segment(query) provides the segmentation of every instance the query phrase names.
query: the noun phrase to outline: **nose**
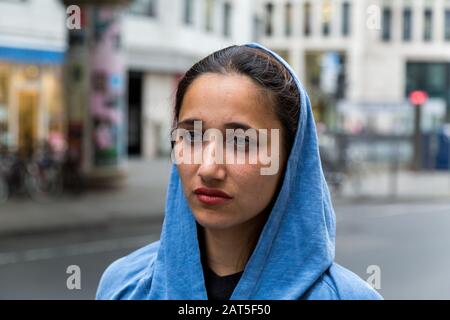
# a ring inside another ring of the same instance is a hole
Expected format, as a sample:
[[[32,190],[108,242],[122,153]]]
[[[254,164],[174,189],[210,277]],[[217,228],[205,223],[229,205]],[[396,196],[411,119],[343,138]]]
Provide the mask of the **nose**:
[[[200,176],[203,181],[207,182],[220,181],[226,179],[226,168],[222,161],[221,161],[220,157],[215,158],[217,153],[215,151],[217,146],[214,142],[210,142],[204,150],[202,158],[202,162],[199,167],[197,172],[198,176]]]

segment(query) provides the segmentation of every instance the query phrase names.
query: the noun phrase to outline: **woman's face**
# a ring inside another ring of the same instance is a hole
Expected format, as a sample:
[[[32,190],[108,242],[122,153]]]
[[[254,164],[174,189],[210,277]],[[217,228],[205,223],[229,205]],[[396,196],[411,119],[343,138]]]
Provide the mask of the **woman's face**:
[[[268,153],[272,157],[278,157],[280,168],[276,174],[270,175],[261,175],[261,167],[268,167],[267,163],[263,165],[259,158],[254,162],[249,161],[248,149],[245,163],[228,162],[217,163],[211,160],[210,151],[215,151],[218,146],[214,140],[202,142],[203,151],[201,155],[201,163],[195,164],[177,164],[185,195],[196,219],[199,224],[206,228],[213,229],[222,229],[231,228],[249,222],[258,217],[271,202],[284,171],[285,155],[281,141],[271,141],[270,129],[278,129],[280,139],[283,135],[283,130],[280,122],[268,105],[267,101],[259,88],[251,79],[246,76],[234,74],[230,75],[223,75],[208,73],[200,76],[190,85],[184,97],[178,119],[178,128],[182,128],[190,131],[194,130],[193,120],[201,120],[203,131],[212,128],[219,129],[225,137],[225,130],[239,128],[268,129]],[[207,196],[199,188],[213,189],[225,192],[231,197],[225,200]],[[272,143],[278,143],[278,154],[272,155],[270,151]],[[223,144],[224,153],[227,142]]]

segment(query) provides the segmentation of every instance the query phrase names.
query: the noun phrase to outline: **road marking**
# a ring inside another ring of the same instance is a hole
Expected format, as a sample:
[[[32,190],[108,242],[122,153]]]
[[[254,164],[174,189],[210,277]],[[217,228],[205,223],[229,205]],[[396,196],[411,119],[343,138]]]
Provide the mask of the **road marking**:
[[[117,250],[137,248],[158,240],[159,236],[153,235],[147,235],[143,236],[140,236],[124,238],[87,242],[59,247],[33,249],[17,252],[0,253],[0,266],[11,264],[26,262],[30,262],[42,260],[47,260],[57,258],[73,256],[85,255],[104,252],[109,252]]]

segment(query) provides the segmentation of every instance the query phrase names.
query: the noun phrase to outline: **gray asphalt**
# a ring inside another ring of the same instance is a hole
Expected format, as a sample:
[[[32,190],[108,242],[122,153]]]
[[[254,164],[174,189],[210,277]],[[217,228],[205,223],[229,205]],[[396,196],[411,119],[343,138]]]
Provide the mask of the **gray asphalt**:
[[[436,201],[384,204],[352,203],[335,205],[337,220],[337,236],[336,261],[355,272],[364,279],[368,278],[367,268],[374,265],[380,267],[380,293],[387,299],[450,299],[450,201]],[[0,299],[93,299],[102,272],[114,260],[146,244],[159,238],[161,222],[127,225],[116,225],[105,228],[4,238],[0,239]],[[69,276],[66,272],[69,265],[78,265],[81,270],[81,290],[67,290],[66,281]]]
[[[0,242],[0,299],[62,299],[67,300],[94,299],[99,280],[103,272],[110,263],[123,256],[159,238],[162,223],[140,223],[129,225],[116,225],[105,228],[73,231],[67,232],[4,238]],[[81,273],[80,289],[68,290],[67,285],[67,279],[72,275],[67,273],[68,267],[73,265],[79,266]]]
[[[450,201],[435,201],[427,203],[416,202],[379,205],[355,205],[339,206],[337,210],[337,238],[336,261],[352,270],[365,279],[369,277],[367,266],[375,265],[379,267],[381,272],[381,288],[380,293],[387,299],[450,299]]]

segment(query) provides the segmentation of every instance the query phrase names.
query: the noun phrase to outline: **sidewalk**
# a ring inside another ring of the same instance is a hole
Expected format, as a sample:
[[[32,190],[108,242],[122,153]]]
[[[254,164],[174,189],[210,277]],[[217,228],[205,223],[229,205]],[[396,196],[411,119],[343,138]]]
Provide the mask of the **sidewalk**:
[[[90,191],[78,196],[66,196],[53,202],[44,204],[34,202],[26,198],[13,199],[4,204],[0,205],[0,236],[14,235],[87,228],[106,227],[112,224],[129,223],[139,223],[145,221],[162,221],[165,206],[166,190],[171,165],[170,158],[153,160],[130,160],[129,165],[127,185],[123,189],[100,191]],[[390,172],[382,171],[363,175],[360,186],[354,185],[352,180],[346,180],[341,195],[335,198],[334,204],[338,207],[341,203],[348,204],[364,201],[391,202],[450,200],[450,172],[429,172],[415,173],[407,171],[399,171],[397,183],[397,196],[393,198],[391,192]]]
[[[416,172],[404,170],[400,170],[396,175],[387,170],[379,170],[362,175],[358,184],[356,179],[346,179],[342,191],[340,198],[347,200],[372,200],[411,201],[450,199],[450,171],[428,171]]]
[[[26,234],[78,228],[97,227],[106,227],[112,223],[134,222],[138,223],[144,220],[151,220],[162,221],[165,203],[166,188],[170,171],[171,163],[169,159],[145,160],[129,160],[128,167],[128,177],[126,187],[117,190],[91,191],[86,192],[79,196],[72,196],[68,195],[49,203],[37,203],[27,198],[14,198],[0,205],[0,237],[12,234]]]

